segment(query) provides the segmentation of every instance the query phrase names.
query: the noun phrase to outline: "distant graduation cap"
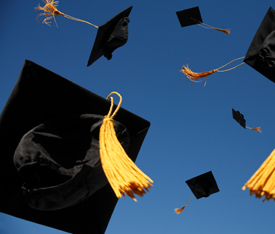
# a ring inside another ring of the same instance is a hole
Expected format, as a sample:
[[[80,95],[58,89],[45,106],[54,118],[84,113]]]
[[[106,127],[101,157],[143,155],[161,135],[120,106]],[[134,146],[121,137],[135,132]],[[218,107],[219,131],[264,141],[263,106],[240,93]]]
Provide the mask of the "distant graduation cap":
[[[275,82],[275,24],[275,11],[270,7],[267,12],[260,25],[251,43],[244,59],[244,62],[263,75],[267,78],[274,82]]]
[[[215,179],[211,170],[209,172],[202,174],[186,181],[186,183],[189,187],[192,192],[192,194],[189,198],[186,204],[181,208],[176,208],[175,211],[179,215],[190,202],[194,196],[198,199],[202,198],[203,197],[208,197],[212,194],[219,192],[219,189]]]
[[[58,229],[69,233],[84,234],[92,233],[97,234],[104,234],[118,199],[108,181],[100,161],[102,147],[100,147],[100,133],[105,122],[110,125],[112,121],[105,120],[106,113],[115,123],[114,130],[123,149],[131,159],[135,161],[150,125],[148,121],[120,107],[114,118],[108,112],[113,102],[105,99],[30,61],[26,60],[21,71],[20,75],[0,116],[0,141],[5,142],[1,147],[2,162],[0,166],[1,181],[0,179],[1,193],[0,212],[43,225]]]
[[[198,25],[208,29],[214,29],[223,32],[227,34],[230,34],[230,30],[228,29],[224,30],[224,29],[217,28],[203,23],[200,11],[198,6],[196,7],[191,8],[176,12],[178,19],[180,23],[181,27],[184,27],[193,25],[198,24]]]
[[[87,66],[89,66],[93,63],[103,55],[109,60],[112,58],[112,52],[119,47],[123,46],[127,41],[128,39],[128,24],[130,21],[128,17],[132,9],[132,6],[131,6],[121,12],[108,21],[104,24],[99,27],[92,51],[90,55],[89,60]]]
[[[259,131],[261,134],[261,128],[259,127],[255,128],[251,128],[247,126],[246,125],[246,121],[243,114],[240,113],[240,111],[237,111],[232,108],[232,113],[233,117],[240,125],[241,126],[246,129],[247,128],[252,130]]]
[[[93,63],[103,55],[109,60],[112,58],[113,51],[122,46],[128,41],[128,24],[130,21],[128,17],[132,9],[132,5],[116,15],[104,24],[99,27],[89,22],[68,15],[63,13],[57,9],[58,1],[50,0],[44,0],[45,6],[41,7],[39,4],[35,9],[44,11],[44,13],[40,13],[37,17],[37,19],[42,16],[45,17],[43,21],[44,24],[50,25],[49,20],[53,18],[55,21],[55,17],[59,15],[63,16],[69,19],[81,22],[86,23],[95,27],[98,28],[97,36],[96,37],[92,51],[89,58],[87,66],[89,66]]]

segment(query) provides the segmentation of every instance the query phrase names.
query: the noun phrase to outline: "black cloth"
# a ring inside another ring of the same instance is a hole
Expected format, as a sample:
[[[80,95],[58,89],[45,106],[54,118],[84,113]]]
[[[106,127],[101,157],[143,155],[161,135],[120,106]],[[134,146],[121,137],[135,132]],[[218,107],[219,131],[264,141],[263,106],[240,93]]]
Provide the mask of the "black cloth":
[[[1,158],[0,169],[0,185],[1,189],[0,198],[0,212],[33,222],[61,230],[67,232],[77,234],[104,234],[118,199],[116,197],[110,185],[107,184],[80,203],[59,210],[43,211],[31,208],[26,201],[22,191],[22,185],[24,182],[18,173],[13,160],[15,151],[24,135],[37,126],[53,119],[69,116],[80,116],[84,114],[94,114],[103,116],[107,114],[110,108],[110,101],[93,93],[86,89],[26,59],[19,77],[0,115],[0,154]],[[135,161],[151,123],[121,107],[120,108],[114,119],[125,126],[129,133],[130,142],[127,153],[130,158]],[[90,76],[88,80],[92,80]]]
[[[55,118],[35,127],[23,136],[14,154],[14,162],[17,169],[24,182],[22,187],[27,203],[33,208],[41,210],[55,210],[60,209],[74,205],[83,201],[89,197],[108,183],[103,170],[101,166],[99,150],[99,130],[104,116],[97,115],[85,114],[80,116],[70,116]],[[130,140],[128,131],[123,125],[115,120],[115,130],[119,141],[127,152]]]
[[[256,33],[250,45],[246,55],[244,59],[244,62],[275,83],[275,11],[270,7],[267,12]]]

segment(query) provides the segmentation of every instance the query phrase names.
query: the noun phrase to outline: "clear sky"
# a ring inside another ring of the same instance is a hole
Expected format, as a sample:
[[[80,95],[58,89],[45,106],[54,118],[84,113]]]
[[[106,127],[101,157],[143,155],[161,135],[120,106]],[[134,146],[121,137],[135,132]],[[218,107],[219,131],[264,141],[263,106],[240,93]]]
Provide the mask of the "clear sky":
[[[86,65],[98,30],[87,24],[70,20],[60,16],[56,18],[58,29],[53,20],[50,27],[35,20],[38,12],[33,9],[39,4],[44,5],[41,0],[9,1],[0,1],[0,49],[0,110],[2,110],[17,80],[25,59],[30,60],[103,97],[107,97],[111,91],[118,91],[123,97],[122,107],[150,121],[151,125],[136,161],[137,166],[154,180],[154,184],[149,193],[135,202],[128,197],[119,200],[105,234],[130,234],[151,233],[166,234],[170,233],[209,234],[274,233],[274,223],[275,205],[273,200],[264,202],[249,195],[249,190],[242,191],[242,187],[272,151],[275,147],[275,112],[273,108],[275,96],[275,84],[250,67],[245,64],[229,72],[217,73],[209,76],[205,88],[203,82],[192,84],[180,71],[181,67],[189,62],[189,67],[196,72],[208,71],[219,67],[236,58],[244,56],[262,20],[273,1],[264,0],[260,1],[180,0],[158,1],[110,0],[98,1],[76,0],[60,0],[58,9],[67,14],[100,25],[129,6],[133,5],[129,26],[129,40],[125,45],[114,52],[111,60],[102,57],[88,68]],[[220,191],[207,198],[194,199],[180,215],[175,214],[174,208],[182,207],[192,193],[184,181],[211,170],[216,178]],[[22,220],[0,213],[0,234],[43,234],[58,234],[63,232]],[[227,35],[221,32],[202,28],[196,25],[184,28],[180,26],[175,12],[199,5],[204,23],[224,29],[231,28],[231,34]],[[232,117],[232,108],[241,112],[245,116],[247,127],[262,127],[262,133],[242,128]],[[237,65],[241,60],[231,65]]]

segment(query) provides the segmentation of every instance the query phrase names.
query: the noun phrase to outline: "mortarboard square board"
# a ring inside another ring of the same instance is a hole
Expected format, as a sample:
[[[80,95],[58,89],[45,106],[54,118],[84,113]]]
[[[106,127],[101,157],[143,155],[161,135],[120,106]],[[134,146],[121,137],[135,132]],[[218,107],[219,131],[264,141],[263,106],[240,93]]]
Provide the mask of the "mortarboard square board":
[[[244,62],[275,83],[275,11],[270,7],[267,12],[260,25],[251,43],[244,59]]]
[[[198,199],[203,197],[207,197],[214,193],[219,192],[219,188],[218,187],[215,179],[211,171],[208,172],[193,178],[186,181],[187,184],[196,198]]]
[[[121,12],[105,23],[98,28],[97,34],[88,62],[87,66],[89,66],[93,63],[103,55],[109,60],[112,58],[112,52],[119,47],[120,47],[126,43],[128,39],[128,25],[129,21],[130,21],[128,17],[132,9],[132,6],[131,6]]]
[[[178,19],[181,25],[181,27],[190,26],[196,24],[202,23],[203,22],[201,16],[200,11],[198,5],[197,7],[191,8],[184,10],[176,12]]]
[[[234,119],[244,128],[246,128],[246,120],[244,118],[243,113],[242,115],[239,111],[235,111],[232,107],[232,114]]]
[[[104,234],[114,209],[118,200],[109,184],[102,174],[101,165],[98,161],[98,149],[96,144],[98,128],[104,115],[109,111],[110,105],[109,101],[46,69],[30,61],[26,60],[16,83],[0,116],[0,132],[1,150],[0,179],[1,193],[0,212],[43,225],[71,233],[80,234]],[[121,127],[121,134],[122,138],[118,138],[130,158],[135,161],[150,125],[148,121],[126,110],[121,107],[114,119],[116,127]],[[89,162],[85,162],[86,158],[81,158],[85,150],[93,155]],[[38,182],[45,186],[36,193],[32,186],[37,186]],[[63,152],[59,143],[64,136],[64,146],[69,148]],[[41,162],[40,172],[31,164]],[[79,172],[76,177],[68,179],[68,175],[74,175],[75,170]],[[87,186],[91,185],[90,190],[94,189],[94,193],[87,192]],[[55,172],[61,168],[63,177]],[[71,194],[54,193],[62,190]],[[93,142],[87,142],[87,134]],[[40,149],[30,153],[35,147]],[[64,158],[58,158],[63,153]],[[61,183],[55,186],[51,183]],[[95,181],[88,181],[91,177]],[[48,170],[47,166],[54,170]],[[30,156],[25,157],[29,152]],[[75,156],[76,151],[79,155]]]

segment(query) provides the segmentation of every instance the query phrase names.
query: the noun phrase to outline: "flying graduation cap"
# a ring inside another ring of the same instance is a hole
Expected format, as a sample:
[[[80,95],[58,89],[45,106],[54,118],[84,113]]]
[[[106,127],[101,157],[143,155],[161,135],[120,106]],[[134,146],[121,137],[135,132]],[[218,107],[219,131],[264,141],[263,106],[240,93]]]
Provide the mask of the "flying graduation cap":
[[[1,186],[2,191],[0,195],[0,212],[33,222],[71,233],[82,234],[94,233],[101,234],[105,232],[107,226],[118,199],[116,194],[112,188],[102,162],[102,153],[111,154],[104,157],[108,167],[108,157],[113,156],[114,152],[109,152],[108,147],[102,147],[102,143],[108,145],[108,138],[112,133],[112,127],[120,147],[129,157],[124,160],[135,160],[151,123],[121,107],[121,98],[118,105],[113,104],[113,97],[107,100],[26,59],[20,75],[0,116],[0,140],[6,143],[1,146],[2,163],[0,164]],[[134,187],[132,193],[143,196],[144,192],[142,188]],[[131,185],[125,193],[130,196]],[[133,167],[133,171],[138,175],[138,169]],[[116,157],[115,164],[121,160]],[[116,107],[115,112],[111,110]]]
[[[233,117],[240,125],[241,126],[246,129],[246,128],[257,131],[261,133],[261,128],[259,127],[255,128],[251,128],[247,126],[246,125],[246,120],[244,119],[244,115],[239,112],[241,111],[237,111],[232,108],[232,113]]]
[[[203,23],[199,8],[198,6],[196,7],[191,8],[176,12],[178,19],[182,28],[183,27],[194,25],[196,24],[202,27],[209,29],[214,29],[223,32],[227,34],[230,34],[230,29],[222,29],[211,26]]]
[[[186,204],[181,208],[176,208],[175,211],[179,215],[190,202],[194,196],[198,199],[202,198],[203,197],[208,197],[212,194],[219,192],[219,188],[218,187],[215,179],[211,170],[209,172],[202,174],[186,181],[187,184],[192,192],[192,194],[189,198]]]
[[[112,58],[112,52],[119,47],[120,47],[126,43],[128,39],[128,25],[129,21],[130,21],[128,17],[132,9],[132,6],[131,6],[121,12],[108,21],[104,24],[99,27],[92,51],[90,55],[89,60],[87,66],[89,66],[93,63],[103,55],[109,60]]]
[[[66,18],[77,21],[86,23],[93,26],[98,29],[97,34],[92,51],[89,58],[87,67],[93,63],[103,55],[109,60],[112,58],[113,51],[122,46],[128,41],[128,24],[130,21],[128,17],[132,9],[132,6],[129,7],[116,15],[104,24],[99,27],[91,23],[71,16],[63,13],[57,9],[58,1],[50,0],[42,0],[46,4],[42,8],[39,4],[35,9],[44,11],[44,13],[40,13],[37,18],[44,16],[45,17],[43,21],[44,24],[50,25],[49,19],[54,19],[57,26],[55,17],[59,15],[63,16]]]
[[[275,24],[275,11],[270,7],[267,12],[260,25],[251,43],[244,59],[244,62],[273,82],[275,82]]]

